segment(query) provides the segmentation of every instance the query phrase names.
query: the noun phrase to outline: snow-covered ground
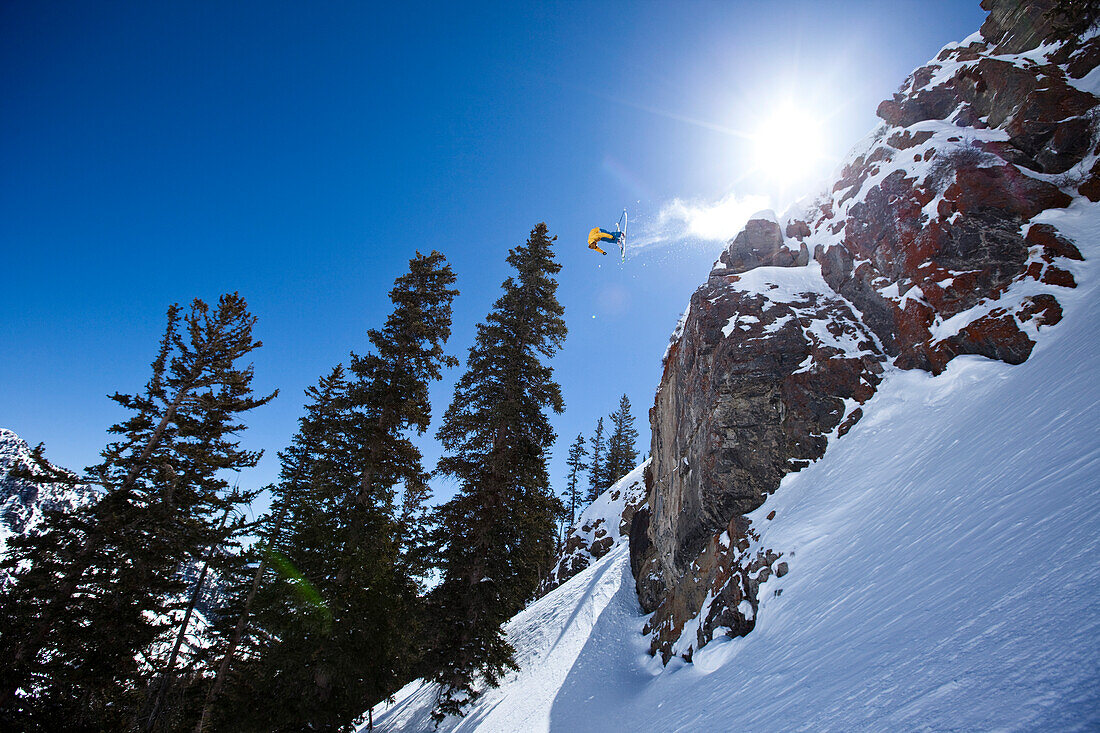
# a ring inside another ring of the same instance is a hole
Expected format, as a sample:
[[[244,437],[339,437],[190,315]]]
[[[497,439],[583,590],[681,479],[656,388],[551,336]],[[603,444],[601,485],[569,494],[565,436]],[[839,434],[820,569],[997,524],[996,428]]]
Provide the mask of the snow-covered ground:
[[[522,669],[486,695],[465,719],[448,718],[438,730],[488,731],[1099,730],[1100,722],[1100,353],[1100,206],[1078,201],[1071,209],[1050,211],[1041,217],[1075,240],[1087,259],[1074,272],[1079,288],[1058,292],[1067,317],[1057,326],[1043,329],[1031,358],[1019,367],[975,357],[956,358],[942,375],[891,370],[852,431],[832,443],[823,459],[787,479],[752,517],[765,545],[786,552],[790,574],[763,585],[757,626],[746,638],[716,640],[696,654],[692,665],[677,660],[665,668],[648,656],[626,548],[622,545],[513,619],[508,630]],[[429,732],[434,690],[418,682],[400,691],[393,704],[375,709],[376,729]]]

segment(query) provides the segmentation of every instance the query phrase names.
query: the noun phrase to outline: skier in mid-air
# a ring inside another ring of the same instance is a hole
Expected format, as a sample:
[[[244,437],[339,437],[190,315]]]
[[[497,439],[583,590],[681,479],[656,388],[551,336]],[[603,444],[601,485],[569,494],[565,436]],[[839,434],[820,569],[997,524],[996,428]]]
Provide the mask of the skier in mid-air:
[[[619,246],[623,260],[625,260],[626,218],[626,211],[624,210],[616,226],[616,232],[611,232],[598,227],[593,227],[590,232],[588,238],[588,247],[602,254],[606,255],[608,253],[599,246],[600,242],[608,242]]]
[[[602,254],[608,254],[599,246],[599,242],[606,241],[616,245],[619,244],[620,235],[603,229],[595,226],[590,232],[588,238],[588,247]]]

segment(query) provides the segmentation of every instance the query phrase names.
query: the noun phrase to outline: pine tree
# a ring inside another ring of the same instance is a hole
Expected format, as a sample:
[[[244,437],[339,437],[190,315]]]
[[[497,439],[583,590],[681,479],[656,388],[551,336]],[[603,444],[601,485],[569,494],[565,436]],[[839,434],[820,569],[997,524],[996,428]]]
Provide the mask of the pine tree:
[[[534,596],[540,580],[554,559],[555,519],[562,507],[549,485],[546,458],[554,437],[545,409],[560,413],[565,407],[550,366],[544,364],[559,350],[567,333],[562,308],[556,297],[558,264],[554,259],[546,224],[539,223],[524,245],[511,249],[507,260],[517,273],[503,282],[504,292],[478,330],[476,340],[468,354],[466,371],[458,382],[438,436],[447,452],[439,464],[439,473],[457,478],[460,491],[437,511],[436,552],[443,578],[430,597],[434,643],[427,663],[440,687],[434,717],[459,714],[479,696],[479,680],[495,686],[506,669],[515,667],[512,648],[503,637],[502,625]]]
[[[632,470],[636,466],[637,454],[635,447],[638,434],[634,426],[634,417],[631,413],[631,406],[629,400],[625,394],[620,399],[619,407],[610,417],[612,429],[608,442],[608,449],[604,476],[608,488]]]
[[[367,707],[377,703],[407,682],[420,650],[417,639],[420,610],[418,575],[421,566],[416,544],[428,485],[420,454],[407,433],[423,433],[430,424],[429,383],[440,378],[442,368],[456,362],[442,350],[450,331],[454,276],[442,255],[435,253],[411,259],[409,272],[398,279],[390,295],[394,308],[383,328],[367,332],[372,349],[365,356],[352,355],[349,381],[314,410],[325,421],[321,445],[305,462],[306,472],[279,488],[279,502],[287,506],[286,524],[274,546],[273,563],[280,579],[259,597],[257,617],[266,635],[275,640],[262,646],[253,664],[237,677],[247,682],[230,696],[282,701],[234,718],[233,726],[240,730],[344,729]]]
[[[595,500],[608,486],[606,478],[606,450],[607,446],[604,436],[604,425],[602,416],[598,421],[595,431],[591,439],[591,459],[589,465],[589,491],[587,497],[588,504]]]
[[[345,552],[336,569],[333,587],[333,627],[332,684],[315,677],[314,690],[318,701],[339,725],[395,692],[407,681],[419,649],[419,583],[423,504],[429,492],[421,455],[408,433],[424,434],[431,422],[430,383],[440,379],[443,367],[457,366],[457,359],[444,353],[444,345],[450,335],[455,276],[442,254],[434,252],[411,259],[409,273],[399,278],[389,296],[396,306],[382,329],[368,332],[373,351],[362,357],[352,356],[351,370],[355,377],[348,387],[353,419],[351,429],[358,484],[357,491],[342,498],[343,531],[337,532]]]
[[[146,731],[174,731],[186,726],[193,715],[198,701],[196,692],[211,665],[210,649],[191,646],[188,641],[200,617],[200,604],[207,604],[207,610],[217,615],[222,604],[220,594],[215,588],[244,568],[241,538],[255,529],[255,523],[246,521],[236,505],[253,500],[260,491],[240,491],[235,484],[217,527],[217,534],[201,563],[196,560],[186,565],[182,576],[190,585],[181,617],[172,633],[171,651],[152,684],[139,726]],[[170,640],[163,637],[158,643],[163,647]],[[212,601],[217,601],[218,608],[209,608]],[[208,637],[209,630],[202,633]]]
[[[249,578],[242,576],[218,631],[224,640],[214,676],[206,692],[195,733],[232,727],[248,729],[246,721],[260,727],[281,716],[278,705],[257,707],[247,704],[263,693],[269,700],[282,701],[281,693],[293,694],[293,690],[277,690],[273,680],[281,667],[294,661],[273,659],[265,645],[289,614],[300,612],[294,605],[301,589],[286,570],[288,552],[292,554],[287,537],[302,539],[305,533],[286,527],[310,526],[323,500],[316,489],[324,484],[324,479],[331,476],[340,457],[349,454],[343,438],[347,423],[346,380],[341,364],[306,390],[306,413],[299,420],[299,428],[289,447],[279,453],[281,468],[279,484],[269,487],[273,498],[271,510],[260,523],[261,537],[252,556],[252,571]],[[307,605],[303,616],[312,617],[317,608]],[[249,684],[262,678],[262,685]],[[252,660],[247,666],[241,658]]]
[[[261,344],[252,339],[253,318],[239,294],[222,295],[215,310],[196,299],[181,323],[179,306],[169,308],[167,326],[145,390],[137,395],[114,394],[111,398],[132,415],[109,430],[120,438],[103,449],[101,462],[77,481],[101,485],[103,493],[99,502],[70,514],[50,513],[42,533],[14,542],[5,564],[17,577],[1,598],[6,623],[0,630],[0,721],[11,727],[58,729],[144,727],[139,720],[152,675],[164,665],[152,646],[165,633],[171,638],[170,624],[164,621],[187,595],[180,568],[208,556],[209,548],[227,539],[218,521],[243,498],[228,491],[225,473],[254,466],[261,455],[239,447],[240,416],[276,396],[254,397],[251,388],[253,369],[236,363]],[[44,480],[57,480],[56,472],[48,472]]]
[[[580,501],[578,482],[578,474],[584,471],[587,467],[584,460],[588,453],[585,447],[585,438],[579,433],[576,439],[570,447],[567,460],[567,466],[570,471],[565,496],[569,509],[569,528],[575,523]]]

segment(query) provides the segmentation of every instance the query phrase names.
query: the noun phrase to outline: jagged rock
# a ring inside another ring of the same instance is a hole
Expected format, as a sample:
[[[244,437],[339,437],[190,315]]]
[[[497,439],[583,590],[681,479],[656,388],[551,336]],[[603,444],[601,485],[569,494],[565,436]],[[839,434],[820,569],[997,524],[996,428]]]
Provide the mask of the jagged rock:
[[[1093,202],[1100,202],[1100,161],[1098,161],[1090,171],[1087,180],[1080,185],[1079,192]]]
[[[929,140],[934,134],[929,131],[920,131],[913,133],[908,130],[893,133],[887,140],[887,144],[898,150],[903,150],[923,144]]]
[[[912,165],[896,160],[878,143],[847,166],[833,191],[839,194],[835,205],[821,207],[816,227],[844,235],[840,241],[816,248],[815,255],[829,284],[853,303],[899,366],[940,371],[953,353],[975,353],[1016,362],[1027,357],[1035,341],[1010,319],[987,319],[970,329],[957,329],[946,341],[932,337],[935,325],[1000,294],[1023,274],[1050,284],[1073,286],[1070,273],[1055,267],[1034,268],[1024,226],[1041,211],[1069,205],[1072,197],[1058,186],[1031,173],[1062,173],[1080,168],[1093,155],[1096,97],[1069,85],[1063,67],[992,57],[987,44],[975,43],[947,48],[929,65],[914,73],[900,91],[879,112],[893,126],[928,125],[928,120],[954,118],[956,127],[968,121],[972,127],[952,136],[947,129],[881,131],[888,147],[919,150]],[[1018,9],[997,8],[996,39],[1016,33],[1030,15]],[[992,127],[1004,132],[985,139],[977,132]],[[1032,49],[1039,44],[1032,39],[1022,44]],[[850,202],[845,215],[836,210]],[[877,175],[881,180],[863,190]]]
[[[900,93],[894,95],[894,99],[882,101],[876,111],[878,116],[894,127],[908,127],[922,121],[946,119],[956,109],[957,101],[952,89],[941,86],[928,90],[923,90],[909,98]]]
[[[687,619],[699,609],[707,592],[720,582],[725,590],[716,594],[714,617],[700,627],[706,640],[716,627],[733,623],[722,598],[754,601],[761,561],[743,548],[732,554],[718,551],[716,533],[726,529],[736,541],[753,536],[748,527],[729,523],[760,505],[786,474],[823,455],[827,435],[846,418],[847,400],[858,404],[872,395],[886,356],[846,302],[829,289],[816,266],[799,265],[797,259],[770,256],[786,249],[778,224],[763,219],[750,223],[715,267],[706,284],[693,295],[684,331],[666,358],[664,377],[650,416],[654,439],[648,476],[650,505],[647,515],[636,515],[632,537],[646,536],[646,543],[632,546],[632,561],[643,609],[658,612],[651,625],[655,633],[654,649],[667,656]],[[740,271],[750,247],[759,261],[787,264]],[[737,628],[746,633],[753,625],[740,622]]]
[[[1068,76],[1072,79],[1081,79],[1087,75],[1089,71],[1100,64],[1100,36],[1095,36],[1077,44],[1067,44],[1050,55],[1049,60],[1053,63],[1064,67]]]
[[[981,27],[982,37],[996,46],[995,53],[1013,54],[1031,50],[1039,46],[1051,31],[1050,21],[1044,16],[1054,5],[1053,0],[982,0],[981,7],[991,12]]]
[[[975,354],[1017,365],[1029,357],[1040,329],[1057,323],[1063,316],[1058,294],[1076,286],[1071,264],[1082,254],[1050,224],[1032,221],[1045,211],[1070,205],[1075,194],[1100,200],[1100,135],[1096,97],[1072,84],[1100,64],[1100,36],[1048,46],[1050,26],[1043,14],[1050,2],[985,1],[991,12],[979,40],[949,45],[878,108],[884,122],[842,169],[837,182],[811,205],[778,221],[771,214],[754,219],[734,238],[694,296],[665,356],[663,376],[650,416],[652,435],[651,466],[646,475],[648,508],[635,514],[630,530],[631,562],[642,608],[653,613],[647,628],[653,653],[689,658],[721,628],[734,635],[748,633],[755,624],[760,584],[791,571],[780,548],[767,548],[747,516],[778,488],[783,476],[822,456],[830,440],[842,437],[861,417],[885,366],[941,372],[957,354]]]
[[[824,451],[824,436],[844,418],[844,400],[868,397],[880,371],[881,352],[850,308],[805,267],[790,270],[810,277],[790,283],[774,277],[779,284],[758,293],[754,286],[742,290],[738,275],[722,275],[728,269],[719,265],[712,273],[709,283],[692,296],[688,329],[665,365],[665,374],[651,418],[664,424],[654,426],[656,436],[677,436],[672,446],[656,439],[653,446],[652,482],[670,486],[662,500],[674,502],[668,506],[650,505],[653,517],[650,532],[670,537],[672,562],[682,570],[684,558],[691,559],[711,533],[726,524],[732,512],[743,513],[754,509],[792,467],[791,460],[814,460]],[[693,424],[692,436],[678,434],[675,425]]]
[[[804,266],[809,262],[808,250],[804,244],[793,250],[786,247],[778,222],[767,219],[753,219],[748,222],[743,230],[723,253],[711,274],[711,278],[738,274],[762,266],[777,266],[781,267]]]
[[[772,574],[786,575],[786,563],[777,563],[781,555],[771,550],[761,549],[759,543],[760,537],[745,517],[734,516],[723,532],[712,536],[691,566],[692,583],[680,583],[668,592],[647,624],[643,632],[652,634],[651,652],[660,654],[665,662],[677,655],[689,660],[692,654],[711,640],[716,632],[722,628],[729,636],[744,636],[754,628],[758,608],[759,588]]]

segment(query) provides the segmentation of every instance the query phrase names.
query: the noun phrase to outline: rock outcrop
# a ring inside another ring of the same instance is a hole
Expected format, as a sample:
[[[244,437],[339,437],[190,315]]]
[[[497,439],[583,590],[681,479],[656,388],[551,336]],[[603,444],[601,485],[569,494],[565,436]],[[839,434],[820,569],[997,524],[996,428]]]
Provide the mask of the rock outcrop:
[[[1072,269],[1081,252],[1050,224],[1035,220],[1045,211],[1068,206],[1076,199],[1100,200],[1100,132],[1098,108],[1100,35],[1056,43],[1044,14],[1051,3],[984,0],[990,15],[979,34],[946,47],[877,109],[883,123],[853,152],[830,191],[779,221],[770,214],[754,217],[730,244],[694,296],[666,354],[662,381],[651,412],[652,458],[646,476],[647,508],[635,513],[630,531],[632,565],[655,654],[689,656],[721,630],[738,636],[754,626],[761,583],[796,570],[780,548],[765,548],[746,514],[760,507],[785,476],[817,459],[861,417],[860,405],[872,398],[885,369],[922,369],[938,375],[957,354],[975,354],[1017,365],[1029,357],[1041,329],[1061,320],[1059,294],[1076,285]]]
[[[644,507],[646,495],[644,474],[650,464],[647,460],[616,482],[590,504],[567,531],[557,563],[540,585],[539,596],[544,595],[586,568],[596,560],[604,556],[614,548],[627,542],[635,513]]]

